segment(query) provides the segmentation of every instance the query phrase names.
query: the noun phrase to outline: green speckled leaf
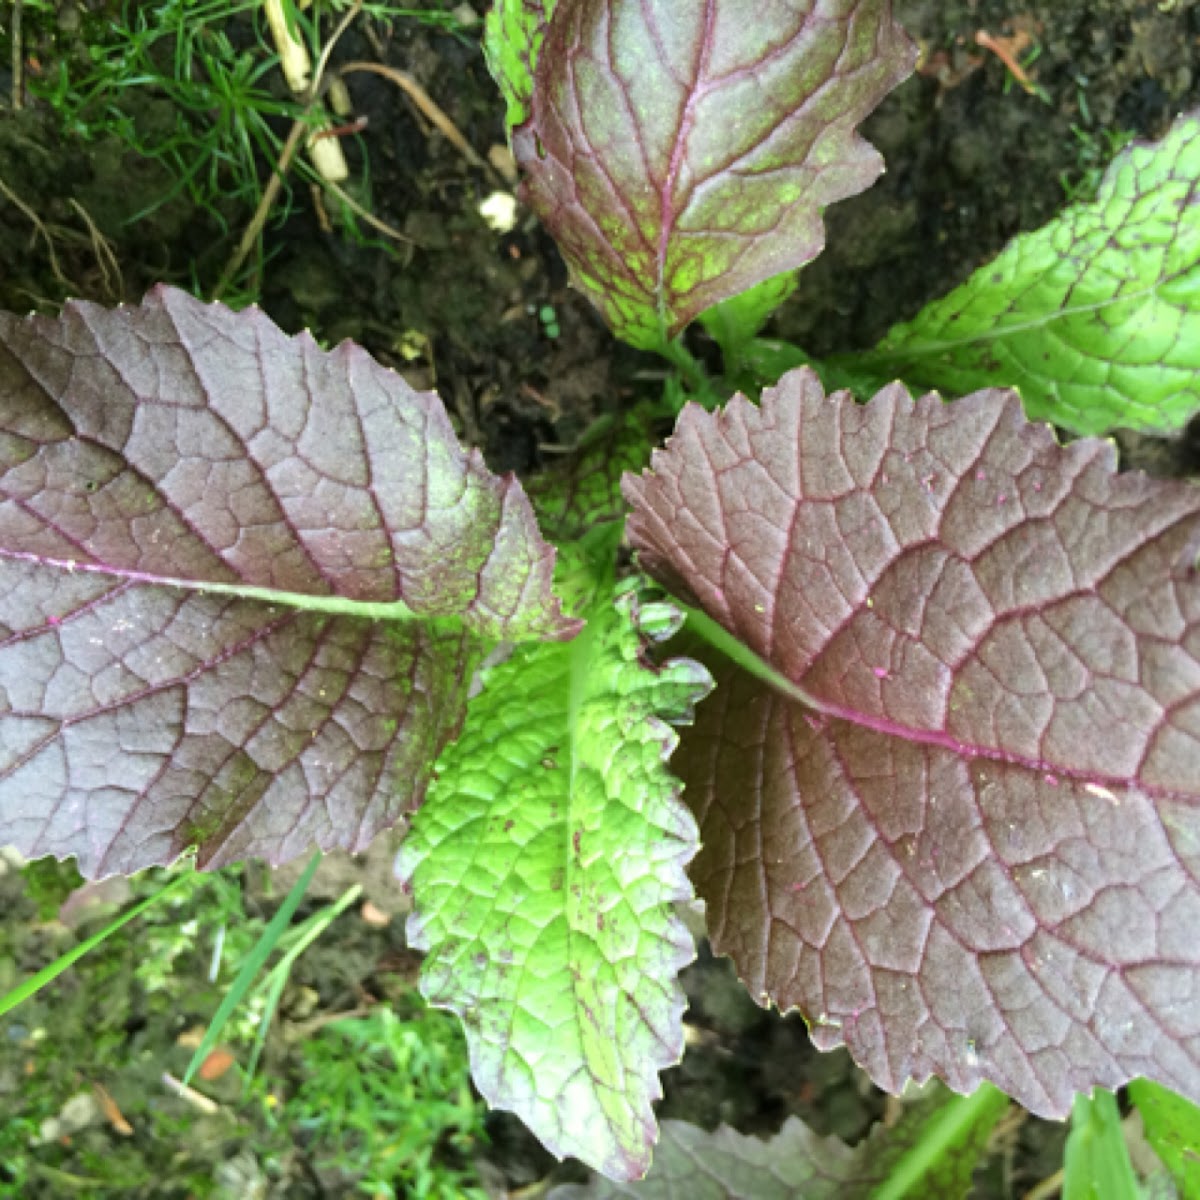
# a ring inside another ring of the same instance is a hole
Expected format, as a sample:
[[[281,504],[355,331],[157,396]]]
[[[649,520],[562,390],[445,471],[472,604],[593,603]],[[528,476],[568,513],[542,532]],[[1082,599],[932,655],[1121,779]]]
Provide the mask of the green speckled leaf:
[[[895,328],[858,366],[902,377],[909,384],[962,394],[986,386],[1018,386],[1031,419],[1049,420],[1079,435],[1100,434],[1119,427],[1159,433],[1181,429],[1200,408],[1200,113],[1180,118],[1160,143],[1131,145],[1114,160],[1094,202],[1076,206],[1042,229],[1014,240],[998,257],[951,294],[925,308],[913,322]]]
[[[626,1185],[596,1179],[588,1185],[566,1185],[553,1190],[548,1200],[615,1200],[623,1196],[643,1200],[856,1200],[916,1198],[920,1200],[954,1200],[969,1194],[973,1172],[992,1129],[1009,1104],[996,1088],[985,1085],[970,1097],[959,1097],[937,1086],[907,1106],[895,1126],[877,1126],[868,1138],[853,1149],[834,1137],[820,1137],[796,1118],[789,1119],[777,1135],[767,1140],[746,1136],[724,1126],[712,1134],[682,1121],[664,1121],[662,1141],[647,1179]]]
[[[691,941],[671,906],[692,894],[684,869],[697,847],[695,826],[665,765],[677,738],[664,722],[688,719],[692,703],[710,686],[706,671],[685,659],[654,669],[642,660],[645,630],[664,638],[676,624],[662,604],[643,607],[628,589],[613,603],[611,572],[617,529],[606,526],[589,539],[591,557],[576,549],[559,578],[589,623],[581,637],[546,654],[523,647],[486,673],[483,693],[473,702],[467,731],[439,762],[438,777],[401,853],[397,871],[414,895],[409,943],[428,952],[421,989],[430,1002],[458,1013],[466,1028],[475,1082],[491,1104],[514,1110],[555,1155],[573,1155],[616,1179],[637,1178],[648,1168],[656,1129],[651,1105],[661,1092],[657,1072],[681,1056],[683,996],[676,974],[692,955]]]
[[[533,75],[546,27],[556,7],[556,0],[495,0],[494,6],[487,15],[483,45],[489,68],[506,101],[506,128],[510,130],[527,118],[533,88]]]

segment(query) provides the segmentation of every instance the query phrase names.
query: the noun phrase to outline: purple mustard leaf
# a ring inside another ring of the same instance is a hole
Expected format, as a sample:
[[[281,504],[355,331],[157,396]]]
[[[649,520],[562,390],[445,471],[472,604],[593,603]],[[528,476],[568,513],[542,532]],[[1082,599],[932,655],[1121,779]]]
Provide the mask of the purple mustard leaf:
[[[277,863],[316,846],[358,850],[420,802],[433,761],[460,724],[481,638],[567,637],[578,624],[563,618],[551,590],[553,559],[517,482],[490,476],[477,454],[460,450],[437,396],[419,393],[350,344],[327,354],[306,335],[288,338],[257,309],[239,313],[161,288],[137,308],[70,304],[59,319],[0,317],[0,839],[31,855],[75,856],[89,878],[167,862],[193,844],[205,866],[255,854]]]
[[[575,280],[621,337],[640,347],[659,349],[705,309],[814,258],[824,246],[822,211],[827,205],[868,188],[883,168],[878,154],[853,130],[912,69],[915,50],[891,17],[891,0],[710,0],[686,4],[673,0],[558,0],[537,61],[530,119],[513,133],[513,150],[526,176],[524,195],[558,242]]]
[[[936,1075],[961,1092],[988,1078],[1038,1114],[1065,1118],[1075,1092],[1145,1076],[1200,1098],[1200,488],[1116,472],[1113,446],[1097,439],[1058,445],[1048,427],[1026,423],[1015,394],[988,390],[949,405],[891,386],[861,407],[845,392],[826,397],[813,373],[801,369],[763,393],[761,409],[739,396],[715,416],[691,406],[645,476],[626,479],[630,537],[646,570],[703,610],[688,624],[710,644],[699,652],[719,684],[672,760],[701,826],[703,848],[692,869],[718,951],[731,954],[754,997],[803,1011],[821,1048],[843,1043],[884,1089]]]

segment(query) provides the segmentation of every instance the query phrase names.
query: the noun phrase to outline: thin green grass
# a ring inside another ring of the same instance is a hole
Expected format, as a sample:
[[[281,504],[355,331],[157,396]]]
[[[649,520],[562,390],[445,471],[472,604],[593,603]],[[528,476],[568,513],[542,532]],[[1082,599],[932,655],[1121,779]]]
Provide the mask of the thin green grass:
[[[471,1092],[465,1039],[452,1016],[424,1006],[417,998],[397,1011],[381,1006],[362,1017],[344,1018],[329,1023],[302,1047],[304,1079],[284,1111],[294,1131],[311,1141],[314,1158],[322,1170],[355,1180],[364,1194],[396,1200],[486,1200],[473,1160],[478,1145],[486,1140],[484,1104]]]
[[[54,110],[66,131],[88,142],[117,141],[138,157],[161,167],[163,183],[124,219],[127,226],[140,222],[179,201],[212,223],[223,237],[243,229],[263,198],[264,187],[279,163],[289,131],[296,120],[318,128],[329,119],[320,104],[311,105],[287,93],[259,0],[127,0],[115,16],[88,22],[86,56],[64,49],[46,74],[29,78],[28,92]],[[347,0],[318,4],[306,13],[289,4],[290,16],[317,62],[330,27],[352,7]],[[372,2],[363,4],[356,18],[388,26],[400,20],[415,21],[460,34],[464,27],[454,14]],[[269,225],[277,228],[292,214],[297,192],[286,179],[270,214]],[[267,259],[261,233],[240,280],[260,280]],[[307,183],[320,183],[314,168],[300,155],[289,174]],[[356,241],[373,241],[335,205],[346,236]],[[357,141],[365,173],[366,142]]]
[[[187,874],[181,874],[157,892],[143,900],[92,936],[75,946],[37,973],[0,997],[0,1016],[5,1014],[52,982],[77,962],[128,924],[181,888],[188,880]]]
[[[318,851],[310,861],[255,945],[247,956],[195,1051],[183,1077],[183,1084],[188,1084],[196,1072],[219,1042],[221,1034],[252,986],[286,931],[309,886],[322,857]]]

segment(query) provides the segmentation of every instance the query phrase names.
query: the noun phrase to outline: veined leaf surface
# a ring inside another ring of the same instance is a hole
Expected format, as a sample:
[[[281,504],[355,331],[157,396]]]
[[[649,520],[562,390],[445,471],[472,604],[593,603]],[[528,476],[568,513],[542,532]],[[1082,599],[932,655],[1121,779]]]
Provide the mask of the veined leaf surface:
[[[534,83],[534,71],[548,22],[555,9],[555,0],[496,0],[486,17],[484,47],[489,68],[506,101],[506,126],[510,129],[527,119]]]
[[[994,385],[1019,387],[1030,418],[1049,420],[1077,434],[1100,434],[1119,427],[1162,433],[1181,429],[1200,408],[1200,112],[1179,119],[1161,143],[1134,143],[1119,154],[1110,167],[1093,202],[1077,205],[1043,228],[1015,239],[996,259],[947,296],[927,306],[912,322],[893,329],[874,351],[848,364],[919,386],[959,393]]]
[[[824,246],[823,208],[867,188],[883,169],[879,155],[854,133],[855,128],[912,68],[915,50],[892,19],[889,0],[558,0],[537,61],[530,119],[513,134],[513,149],[526,177],[524,195],[559,244],[575,280],[619,336],[639,347],[659,349],[702,311],[765,280],[810,262]]]
[[[1200,488],[1116,472],[1112,445],[1093,439],[1059,447],[1048,427],[1026,424],[1015,394],[984,391],[947,406],[935,395],[914,401],[896,384],[860,408],[846,392],[826,398],[814,374],[800,369],[764,393],[761,409],[738,396],[716,416],[691,406],[646,476],[626,479],[630,536],[644,567],[676,594],[699,605],[717,687],[675,759],[704,844],[691,872],[707,907],[715,948],[732,955],[753,996],[804,1012],[820,1047],[844,1043],[880,1086],[892,1091],[935,1074],[964,1093],[988,1078],[1038,1114],[1066,1117],[1075,1092],[1143,1076],[1200,1096],[1200,575]]]
[[[661,638],[677,626],[675,609],[639,609],[636,594],[627,591],[614,605],[611,581],[615,529],[593,533],[564,582],[589,624],[571,644],[519,647],[508,661],[489,668],[468,729],[438,763],[438,777],[402,849],[397,871],[412,887],[415,911],[409,926],[409,943],[428,952],[420,986],[427,999],[460,1015],[466,1029],[475,1083],[491,1104],[514,1110],[555,1155],[573,1155],[614,1179],[632,1179],[646,1173],[656,1132],[652,1103],[661,1094],[657,1071],[679,1060],[683,1048],[681,1019],[685,1002],[676,974],[693,957],[692,941],[672,907],[691,893],[684,868],[696,847],[695,825],[665,764],[678,738],[664,722],[684,720],[710,683],[702,666],[683,659],[654,668],[643,661],[643,630],[653,621]]]
[[[89,878],[167,862],[193,844],[207,866],[254,854],[276,863],[313,847],[359,849],[420,801],[432,762],[460,723],[480,639],[568,636],[578,626],[562,617],[551,592],[553,552],[541,539],[520,485],[488,474],[477,453],[463,454],[436,395],[419,394],[350,344],[326,354],[305,335],[289,339],[257,309],[237,314],[164,287],[132,309],[70,304],[60,319],[0,317],[0,841],[31,855],[75,856]]]

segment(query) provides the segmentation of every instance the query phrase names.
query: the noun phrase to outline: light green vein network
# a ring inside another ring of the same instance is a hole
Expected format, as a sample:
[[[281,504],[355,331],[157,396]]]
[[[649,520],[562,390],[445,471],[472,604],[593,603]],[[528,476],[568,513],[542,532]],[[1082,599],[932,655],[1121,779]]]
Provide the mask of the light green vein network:
[[[1048,420],[1080,435],[1102,434],[1118,427],[1162,433],[1181,429],[1200,408],[1200,113],[1180,118],[1159,144],[1132,144],[1113,161],[1094,202],[1073,207],[1044,228],[1018,238],[956,291],[926,307],[912,322],[893,329],[874,351],[855,362],[876,375],[898,376],[913,385],[961,394],[987,386],[1019,387],[1030,419]]]
[[[441,757],[435,782],[402,851],[397,874],[411,881],[415,909],[409,942],[428,951],[421,987],[429,1001],[458,1013],[466,1029],[476,1083],[490,1103],[516,1111],[554,1153],[574,1155],[613,1178],[636,1178],[648,1168],[655,1131],[652,1103],[660,1093],[657,1072],[680,1056],[683,998],[676,973],[692,957],[692,945],[672,906],[692,893],[683,868],[696,850],[698,833],[664,761],[676,738],[664,722],[682,720],[711,683],[702,667],[685,659],[656,669],[643,665],[637,619],[664,634],[674,623],[665,605],[642,606],[629,588],[613,599],[612,571],[620,525],[601,527],[563,555],[558,584],[577,614],[589,619],[584,633],[570,644],[523,646],[488,672],[461,739]]]

